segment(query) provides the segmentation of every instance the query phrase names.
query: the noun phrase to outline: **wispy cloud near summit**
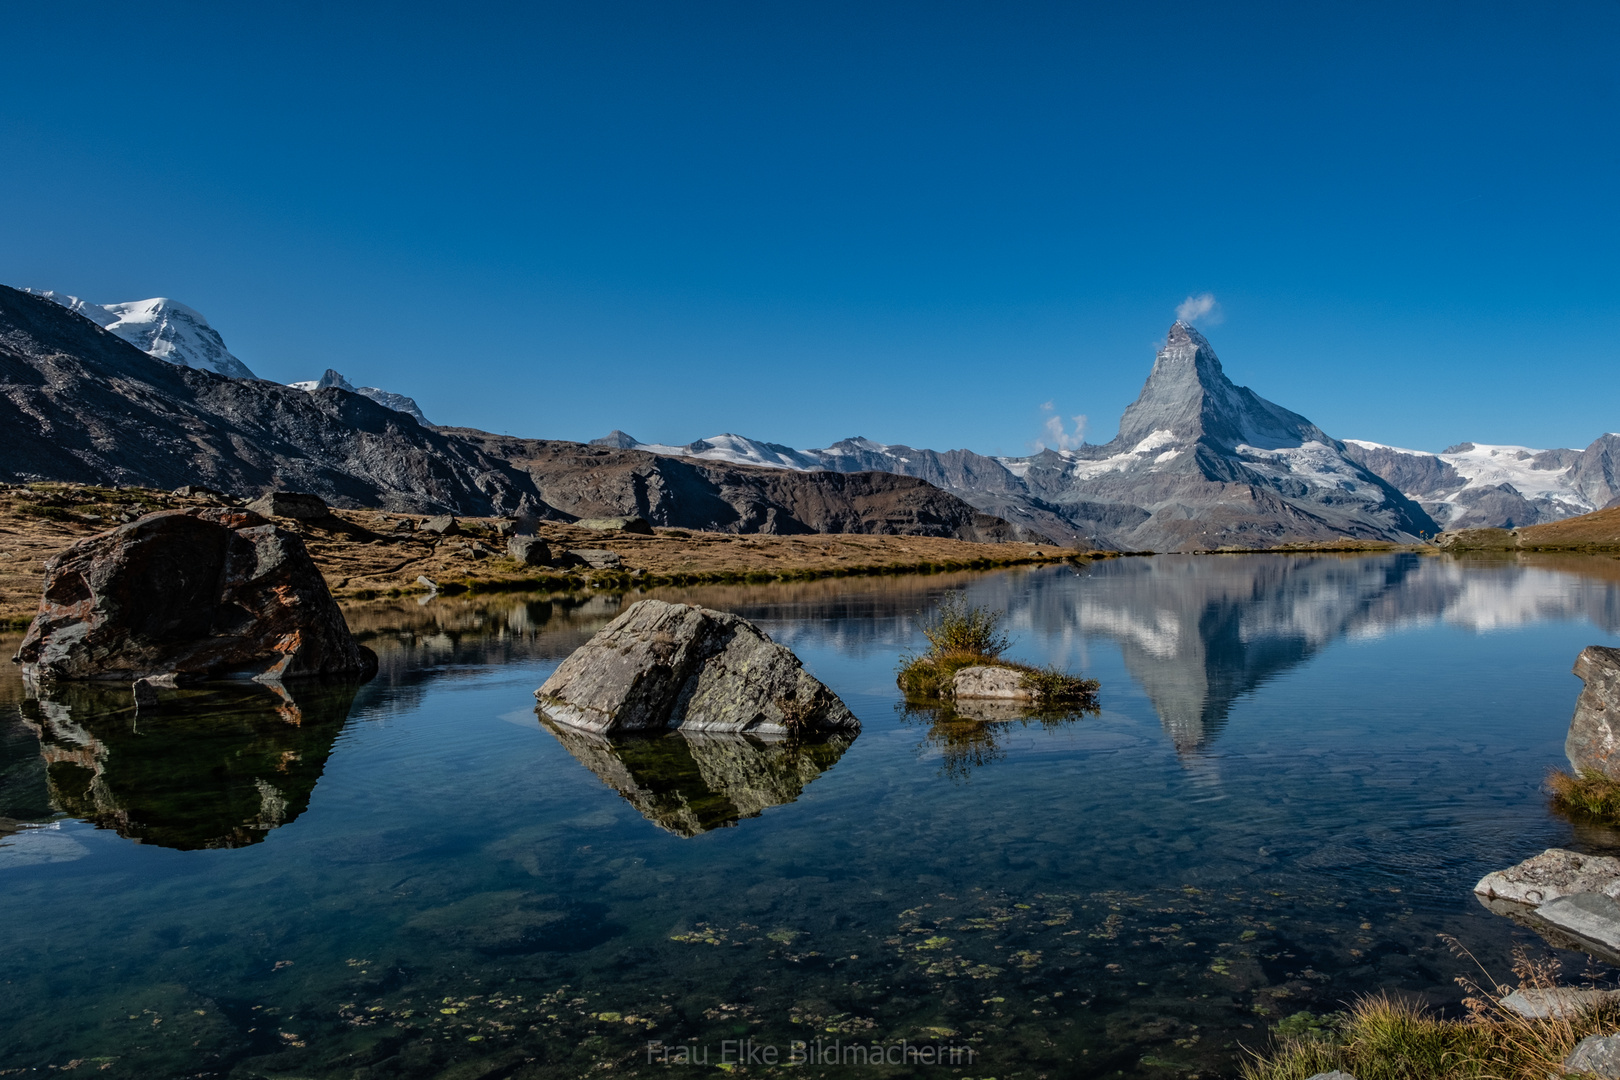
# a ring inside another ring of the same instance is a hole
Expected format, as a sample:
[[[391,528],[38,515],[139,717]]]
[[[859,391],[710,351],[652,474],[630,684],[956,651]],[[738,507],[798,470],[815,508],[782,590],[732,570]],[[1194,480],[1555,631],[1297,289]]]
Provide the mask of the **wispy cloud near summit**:
[[[1207,325],[1218,325],[1224,318],[1224,313],[1212,293],[1207,292],[1194,296],[1189,295],[1176,309],[1177,319],[1189,323],[1196,323],[1201,321]]]

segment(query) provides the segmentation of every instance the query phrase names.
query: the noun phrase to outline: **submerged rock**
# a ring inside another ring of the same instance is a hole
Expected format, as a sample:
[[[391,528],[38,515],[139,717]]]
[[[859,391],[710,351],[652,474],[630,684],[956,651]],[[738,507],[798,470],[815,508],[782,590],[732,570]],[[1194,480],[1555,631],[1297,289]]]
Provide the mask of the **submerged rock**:
[[[1488,900],[1502,900],[1530,906],[1537,906],[1567,895],[1582,893],[1601,893],[1620,894],[1620,859],[1603,856],[1592,856],[1555,848],[1506,869],[1488,874],[1475,886],[1475,893]]]
[[[1620,781],[1620,757],[1615,754],[1620,748],[1620,649],[1590,645],[1579,654],[1573,671],[1585,684],[1576,706],[1566,741],[1566,754],[1573,769],[1578,773],[1594,771]]]
[[[83,539],[47,562],[42,603],[15,658],[32,679],[106,679],[250,677],[265,681],[302,676],[344,675],[368,678],[376,672],[376,656],[355,641],[325,582],[299,538],[250,512],[218,508],[153,513],[120,528]]]
[[[858,732],[861,724],[831,690],[803,670],[800,660],[744,618],[695,606],[648,600],[637,602],[565,660],[536,693],[542,713],[558,722],[598,733],[658,730],[672,728],[764,734],[807,734],[817,732]]]

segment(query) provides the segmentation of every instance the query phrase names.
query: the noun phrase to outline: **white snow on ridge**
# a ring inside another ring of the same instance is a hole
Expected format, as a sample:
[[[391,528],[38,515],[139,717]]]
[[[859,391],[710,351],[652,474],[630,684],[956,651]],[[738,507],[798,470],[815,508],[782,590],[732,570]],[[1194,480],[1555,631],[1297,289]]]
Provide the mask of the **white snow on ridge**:
[[[728,433],[679,446],[638,443],[633,448],[657,454],[800,471],[825,470],[825,465],[812,454],[777,444],[767,443]]]
[[[1563,507],[1571,517],[1597,509],[1574,488],[1569,479],[1574,465],[1536,468],[1533,461],[1548,451],[1508,444],[1467,444],[1471,449],[1437,454],[1391,446],[1363,440],[1343,440],[1362,448],[1435,459],[1450,466],[1464,482],[1462,486],[1449,490],[1404,492],[1409,498],[1431,504],[1440,504],[1439,516],[1447,523],[1467,510],[1457,497],[1469,491],[1509,485],[1527,500],[1548,500]]]
[[[320,380],[305,380],[286,384],[292,388],[308,392],[325,388],[334,387],[369,398],[384,407],[413,416],[420,424],[427,425],[431,424],[411,397],[373,387],[363,386],[357,387],[334,369],[328,369]]]
[[[221,337],[200,313],[179,302],[164,298],[100,305],[45,289],[35,293],[85,317],[155,358],[181,366],[207,370],[233,378],[256,379],[254,373],[227,349]]]

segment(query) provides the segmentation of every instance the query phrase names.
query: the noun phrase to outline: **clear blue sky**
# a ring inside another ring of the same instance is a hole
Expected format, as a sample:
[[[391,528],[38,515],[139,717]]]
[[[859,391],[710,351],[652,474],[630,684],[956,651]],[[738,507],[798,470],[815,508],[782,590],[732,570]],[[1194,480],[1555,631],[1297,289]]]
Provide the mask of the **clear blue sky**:
[[[1620,425],[1620,70],[1616,3],[1007,4],[603,2],[559,4],[10,4],[1,9],[0,281],[73,293],[100,302],[167,295],[199,308],[259,375],[288,382],[334,366],[354,380],[414,395],[436,422],[579,440],[620,427],[647,441],[682,441],[727,430],[807,448],[855,434],[914,445],[1021,454],[1042,434],[1043,406],[1091,417],[1091,441],[1110,438],[1182,299],[1212,292],[1225,320],[1205,327],[1232,377],[1337,434],[1435,450],[1459,440],[1579,446]]]

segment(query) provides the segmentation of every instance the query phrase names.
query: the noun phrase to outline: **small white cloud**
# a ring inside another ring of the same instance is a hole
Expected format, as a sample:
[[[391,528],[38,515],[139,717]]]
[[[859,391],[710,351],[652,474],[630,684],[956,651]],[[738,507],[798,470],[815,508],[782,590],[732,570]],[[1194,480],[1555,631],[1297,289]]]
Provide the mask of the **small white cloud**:
[[[1224,313],[1212,293],[1207,292],[1194,296],[1188,296],[1176,309],[1177,319],[1189,323],[1203,322],[1207,325],[1217,325],[1224,319]]]
[[[1072,416],[1073,428],[1072,432],[1067,429],[1064,417],[1056,415],[1049,416],[1044,423],[1046,437],[1035,441],[1034,446],[1036,453],[1049,447],[1061,450],[1077,449],[1083,444],[1089,417],[1083,414]],[[1048,402],[1042,406],[1043,411],[1054,411],[1054,402]]]

